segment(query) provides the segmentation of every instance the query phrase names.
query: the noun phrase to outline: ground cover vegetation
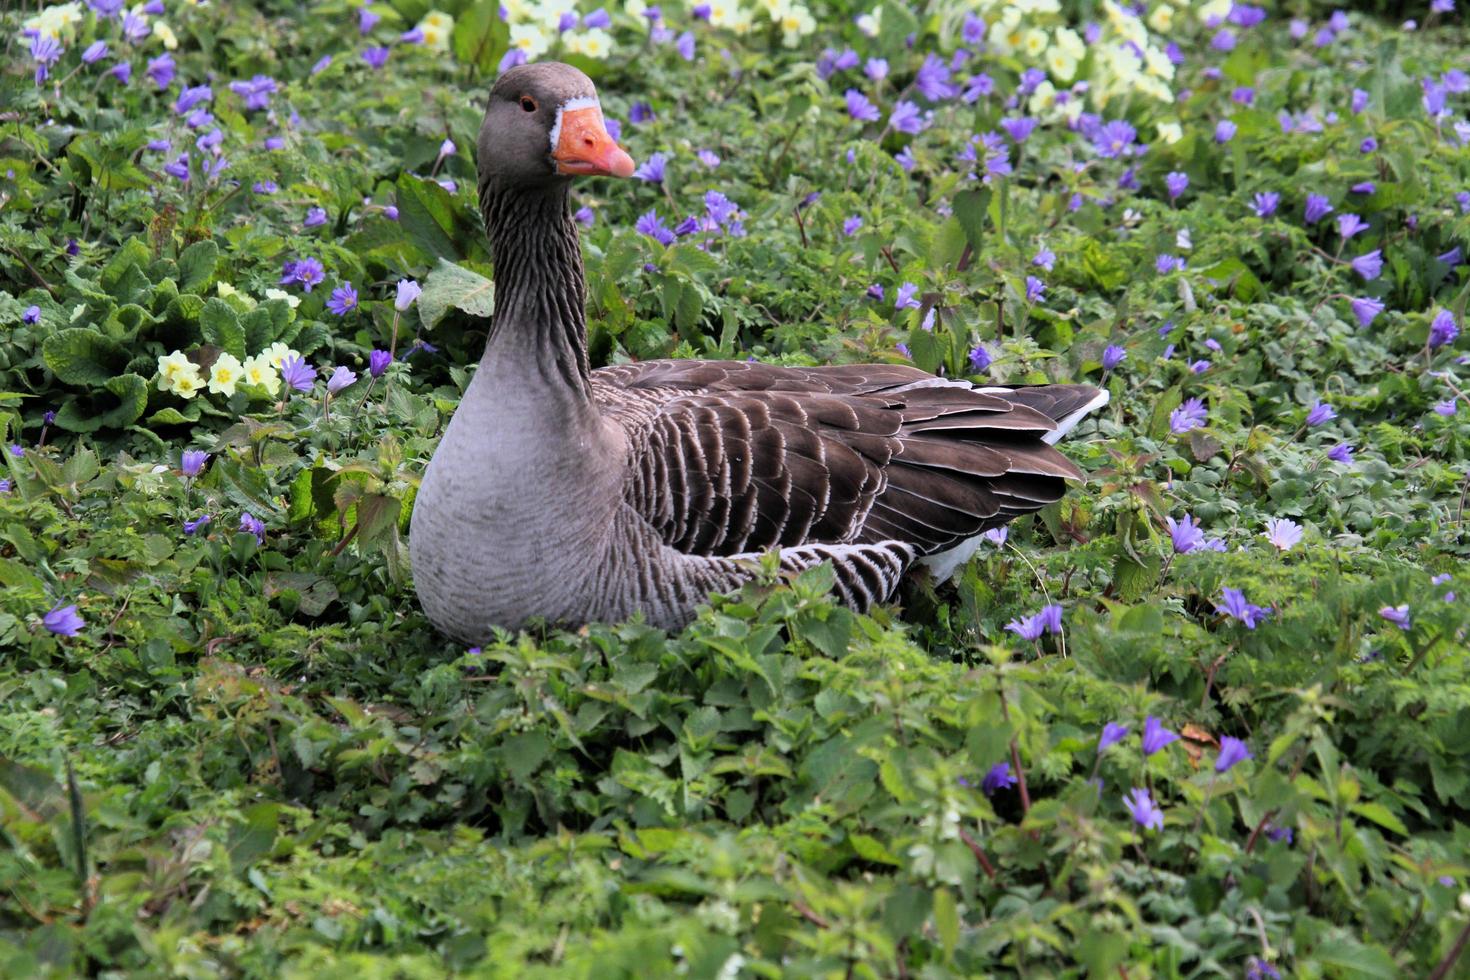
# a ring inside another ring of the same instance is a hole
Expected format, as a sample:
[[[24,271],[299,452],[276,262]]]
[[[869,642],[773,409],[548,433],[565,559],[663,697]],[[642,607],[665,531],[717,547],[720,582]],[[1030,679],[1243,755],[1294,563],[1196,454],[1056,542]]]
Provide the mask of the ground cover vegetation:
[[[1455,3],[1392,12],[1417,24],[1305,5],[1020,2],[611,4],[454,2],[204,4],[91,0],[0,14],[0,459],[0,975],[387,976],[1449,976],[1470,928],[1470,709],[1463,569],[1470,412],[1465,366],[1470,84]],[[635,181],[580,184],[593,360],[708,355],[807,364],[883,359],[1000,383],[1084,380],[1109,387],[1113,403],[1064,445],[1091,478],[1059,505],[996,535],[953,583],[916,582],[897,606],[858,617],[832,603],[822,569],[719,599],[678,636],[627,623],[531,632],[466,651],[436,635],[416,610],[404,542],[416,480],[479,355],[493,298],[471,157],[485,90],[502,65],[549,56],[594,75],[611,125],[641,165]]]

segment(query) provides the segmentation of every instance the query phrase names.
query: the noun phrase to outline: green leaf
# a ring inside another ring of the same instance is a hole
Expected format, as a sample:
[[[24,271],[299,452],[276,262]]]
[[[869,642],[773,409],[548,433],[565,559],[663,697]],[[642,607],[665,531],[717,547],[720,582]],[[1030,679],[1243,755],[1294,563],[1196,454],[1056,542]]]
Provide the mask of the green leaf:
[[[549,756],[551,749],[550,742],[544,734],[533,731],[515,735],[506,739],[501,748],[501,753],[508,772],[517,781],[524,782],[537,767]]]
[[[967,242],[976,253],[980,253],[984,246],[988,212],[990,204],[991,192],[987,189],[965,190],[955,195],[952,206],[954,215],[964,233]]]
[[[960,924],[958,909],[954,896],[946,887],[935,890],[933,912],[936,930],[947,960],[951,958],[959,942]]]
[[[151,260],[152,253],[147,244],[140,238],[132,238],[116,251],[103,269],[99,278],[101,287],[109,296],[115,296],[127,273],[138,266],[146,264]]]
[[[458,309],[473,317],[490,318],[494,309],[494,283],[489,279],[463,266],[440,258],[437,266],[425,280],[422,292],[417,301],[419,316],[426,329],[437,325],[451,308]]]
[[[488,74],[500,60],[508,47],[509,29],[499,16],[499,0],[479,0],[458,14],[451,37],[451,46],[459,63],[475,67],[482,76]]]
[[[201,312],[199,323],[203,340],[242,360],[246,358],[246,333],[233,307],[220,297],[208,299]]]
[[[453,201],[447,191],[436,182],[405,173],[399,177],[396,186],[400,228],[416,245],[429,255],[458,261],[464,259],[464,252],[456,242],[456,224]]]
[[[91,329],[81,328],[67,328],[47,337],[42,346],[44,363],[60,381],[67,384],[83,386],[102,385],[122,371],[128,363],[129,355],[121,344]]]
[[[1352,805],[1350,809],[1357,814],[1396,834],[1407,836],[1408,830],[1401,820],[1382,804],[1375,802],[1369,801]]]
[[[195,243],[184,250],[178,259],[179,272],[178,291],[198,294],[203,292],[213,279],[218,257],[218,247],[212,239],[206,239]]]

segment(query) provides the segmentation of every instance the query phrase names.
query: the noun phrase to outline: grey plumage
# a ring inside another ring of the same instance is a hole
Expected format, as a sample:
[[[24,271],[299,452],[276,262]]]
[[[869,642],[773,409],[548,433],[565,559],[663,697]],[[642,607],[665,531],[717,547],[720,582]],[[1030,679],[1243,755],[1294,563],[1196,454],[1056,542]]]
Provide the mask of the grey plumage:
[[[598,163],[568,157],[547,136],[562,129],[561,105],[583,105],[596,94],[584,75],[563,65],[534,65],[507,71],[493,88],[479,147],[481,202],[496,263],[497,305],[484,357],[429,466],[415,502],[410,544],[416,586],[427,616],[444,632],[469,642],[483,641],[495,625],[514,629],[535,618],[571,624],[641,615],[665,628],[684,624],[710,592],[731,590],[750,578],[760,553],[778,548],[782,567],[793,571],[830,560],[842,601],[861,609],[887,599],[915,560],[960,554],[975,535],[1059,499],[1080,472],[1048,443],[1107,397],[1088,385],[978,388],[894,364],[793,368],[743,362],[657,360],[588,370],[580,252],[567,205],[568,173],[609,173],[632,168],[619,151],[585,141]]]

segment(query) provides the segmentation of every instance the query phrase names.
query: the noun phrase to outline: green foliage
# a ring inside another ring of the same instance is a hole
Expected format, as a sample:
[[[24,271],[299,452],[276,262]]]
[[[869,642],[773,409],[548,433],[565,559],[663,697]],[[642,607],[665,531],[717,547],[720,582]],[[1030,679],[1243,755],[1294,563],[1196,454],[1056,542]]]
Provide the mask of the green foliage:
[[[169,5],[179,78],[163,92],[142,71],[164,42],[122,46],[115,22],[84,11],[43,83],[19,40],[0,78],[0,421],[11,449],[0,460],[0,975],[483,976],[1240,976],[1261,965],[1308,978],[1454,975],[1470,862],[1470,689],[1463,514],[1470,435],[1460,341],[1429,345],[1435,315],[1467,309],[1466,265],[1441,260],[1470,230],[1456,197],[1470,174],[1452,123],[1423,115],[1424,83],[1462,60],[1458,27],[1406,33],[1356,19],[1325,51],[1291,42],[1277,14],[1226,54],[1180,9],[1179,104],[1116,97],[1103,114],[1138,126],[1149,152],[1114,160],[1053,117],[1006,153],[1015,175],[970,178],[969,139],[1031,108],[1001,106],[1027,64],[1017,55],[974,55],[999,95],[929,103],[911,84],[927,52],[952,53],[964,9],[885,2],[872,38],[852,22],[870,6],[817,8],[818,29],[793,48],[762,18],[744,35],[694,22],[679,4],[661,4],[668,25],[696,32],[694,61],[650,37],[647,20],[612,6],[613,56],[589,59],[610,118],[646,101],[654,118],[622,130],[632,155],[670,154],[664,182],[581,183],[592,360],[704,355],[797,364],[896,361],[993,384],[1083,380],[1109,388],[1113,402],[1063,444],[1090,480],[976,555],[951,584],[915,577],[897,605],[862,617],[832,603],[828,568],[717,598],[678,636],[630,623],[530,630],[466,651],[436,636],[417,609],[405,540],[419,477],[480,356],[494,297],[472,166],[484,92],[511,40],[494,0],[454,0],[446,51],[397,42],[380,72],[360,50],[414,27],[428,3],[373,4],[383,23],[364,41],[353,7],[286,3]],[[176,351],[201,376],[280,346],[357,379],[341,390],[171,390],[163,364]],[[183,87],[208,80],[225,169],[173,107]],[[670,226],[708,214],[726,197],[732,216],[662,246],[633,227],[651,209]],[[812,66],[827,45],[890,59],[887,81]],[[1064,629],[1027,642],[1006,627],[1055,601]],[[918,135],[886,128],[899,97],[936,112]],[[275,77],[270,110],[249,109],[229,81]],[[1168,523],[1190,515],[1217,544],[1176,550]],[[849,86],[880,102],[885,121],[864,125],[845,112]],[[1142,828],[1123,801],[1135,787],[1150,792],[1163,826]],[[1264,522],[1287,517],[1304,528],[1300,544],[1273,548]],[[1138,737],[1151,716],[1180,737],[1147,756]],[[1227,587],[1266,612],[1252,628],[1228,613]],[[1313,225],[1301,220],[1307,193],[1326,194],[1335,214]],[[1243,739],[1253,757],[1217,773],[1224,738]],[[1383,274],[1366,281],[1345,260],[1381,248]],[[97,37],[115,42],[107,62],[84,68],[79,53]],[[1360,328],[1348,301],[1368,295],[1387,309]],[[1345,246],[1332,220],[1348,211],[1370,224]],[[416,311],[395,308],[397,281],[422,282]],[[1322,126],[1284,134],[1277,114],[1310,112]],[[307,289],[287,264],[319,260],[326,278]],[[1205,423],[1179,433],[1175,414],[1198,398]],[[138,70],[126,87],[102,73],[119,56]],[[83,621],[74,637],[50,629],[72,604]],[[211,454],[197,475],[185,475],[185,449]],[[1277,213],[1258,216],[1255,194],[1280,193]],[[372,377],[370,352],[393,350],[394,364]],[[338,314],[328,302],[349,284],[357,304]],[[1163,188],[1171,171],[1191,181],[1176,201]],[[1076,27],[1106,11],[1066,4]],[[1161,252],[1187,259],[1183,270],[1157,272]],[[1370,94],[1362,115],[1346,109],[1353,87]],[[1318,400],[1339,418],[1307,425]],[[1106,724],[1130,733],[1100,750]]]

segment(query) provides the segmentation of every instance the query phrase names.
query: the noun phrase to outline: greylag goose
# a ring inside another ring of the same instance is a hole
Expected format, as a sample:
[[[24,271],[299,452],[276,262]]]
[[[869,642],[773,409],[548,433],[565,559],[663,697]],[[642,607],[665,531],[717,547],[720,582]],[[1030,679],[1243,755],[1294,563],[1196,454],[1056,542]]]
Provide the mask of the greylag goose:
[[[471,643],[536,620],[571,625],[641,616],[660,628],[682,627],[711,593],[733,590],[757,574],[755,558],[777,548],[782,569],[797,571],[825,561],[833,564],[841,600],[859,610],[890,598],[907,568],[924,558],[942,578],[973,553],[981,533],[1057,500],[1080,471],[1050,445],[1108,397],[1090,386],[979,387],[896,364],[794,368],[734,361],[660,360],[590,369],[586,343],[583,264],[568,200],[573,175],[630,176],[635,162],[609,137],[591,79],[571,66],[544,62],[512,68],[495,81],[478,141],[479,198],[495,264],[496,301],[484,355],[425,472],[412,512],[410,547],[415,587],[428,619],[443,633]]]

